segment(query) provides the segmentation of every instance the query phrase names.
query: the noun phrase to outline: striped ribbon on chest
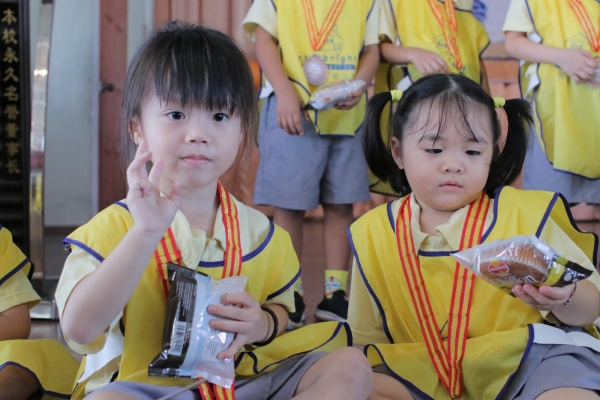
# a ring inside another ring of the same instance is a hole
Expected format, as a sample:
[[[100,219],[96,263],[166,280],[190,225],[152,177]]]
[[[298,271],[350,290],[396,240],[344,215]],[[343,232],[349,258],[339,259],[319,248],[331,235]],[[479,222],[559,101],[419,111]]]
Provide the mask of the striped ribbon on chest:
[[[242,266],[242,253],[240,233],[239,216],[238,210],[231,195],[219,182],[218,185],[218,193],[220,201],[222,216],[222,221],[225,231],[226,240],[222,278],[240,275]],[[171,228],[169,227],[154,253],[158,271],[162,281],[164,293],[167,298],[169,293],[168,276],[167,264],[172,263],[182,265],[181,253],[177,245]],[[234,385],[229,389],[204,381],[197,386],[203,400],[234,400]]]
[[[330,33],[334,27],[342,11],[345,1],[346,0],[334,0],[333,4],[328,11],[320,29],[319,28],[317,23],[313,4],[313,0],[302,0],[302,4],[310,42],[313,50],[317,51],[322,47]],[[324,0],[318,0],[321,2]]]
[[[400,261],[420,327],[430,358],[440,380],[452,398],[460,398],[462,394],[462,362],[465,352],[475,275],[471,272],[457,263],[455,268],[448,323],[448,335],[446,345],[442,339],[440,330],[436,321],[422,273],[417,251],[411,229],[411,222],[412,214],[409,195],[402,199],[396,222],[396,237]],[[487,195],[483,194],[469,206],[462,232],[460,246],[460,250],[472,247],[481,241],[485,221],[491,201]]]
[[[597,29],[586,8],[581,0],[568,0],[570,6],[574,12],[594,52],[600,52],[600,15],[598,20]],[[600,4],[596,3],[595,7],[600,8]]]
[[[458,46],[458,24],[456,10],[454,6],[454,2],[451,0],[444,0],[444,10],[437,0],[428,0],[433,13],[435,16],[438,23],[443,28],[445,41],[450,52],[455,62],[457,69],[462,69],[463,65]],[[446,15],[447,23],[445,21],[444,14]]]

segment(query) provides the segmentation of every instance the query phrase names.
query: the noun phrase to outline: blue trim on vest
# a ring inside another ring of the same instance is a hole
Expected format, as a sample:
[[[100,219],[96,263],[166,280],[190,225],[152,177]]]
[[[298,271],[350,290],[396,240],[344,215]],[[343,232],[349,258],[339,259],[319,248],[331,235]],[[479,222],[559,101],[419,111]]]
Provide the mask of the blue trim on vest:
[[[285,292],[287,290],[300,278],[301,274],[301,270],[298,271],[298,272],[290,282],[280,289],[273,293],[267,296],[267,300],[274,298]]]
[[[491,233],[496,223],[498,214],[498,206],[499,202],[498,200],[500,196],[502,190],[504,189],[505,185],[503,185],[497,189],[494,195],[493,219],[490,225],[486,231],[482,236],[480,243],[484,243],[488,237]]]
[[[274,233],[275,227],[274,223],[270,220],[270,229],[268,234],[263,243],[253,251],[242,257],[242,262],[246,262],[250,260],[259,254],[267,246],[271,239]],[[224,260],[219,261],[200,261],[198,267],[210,268],[220,267],[224,266]]]
[[[277,13],[277,8],[274,2],[274,0],[270,0],[272,5],[273,5],[274,8]]]
[[[125,203],[118,201],[119,202],[115,202],[114,204],[122,207],[128,211],[129,211],[128,207]]]
[[[33,379],[35,380],[40,391],[45,395],[51,396],[64,399],[71,399],[71,393],[67,394],[63,394],[46,390],[43,387],[41,383],[35,373],[26,367],[22,365],[15,362],[10,361],[0,365],[0,371],[5,367],[10,366],[15,366],[21,369],[30,374]]]
[[[244,355],[246,355],[253,359],[254,361],[252,369],[255,374],[259,374],[263,372],[269,368],[274,365],[280,364],[288,360],[293,357],[310,353],[322,347],[334,339],[338,334],[342,327],[344,327],[347,333],[350,332],[350,328],[348,324],[344,322],[339,322],[336,328],[330,338],[323,343],[312,349],[294,354],[287,357],[281,360],[272,363],[267,365],[261,370],[258,369],[258,360],[256,356],[253,352],[243,352],[236,358],[235,363],[236,369],[241,361]],[[348,346],[352,346],[352,338],[351,333],[348,337]]]
[[[556,192],[548,205],[544,214],[536,231],[535,236],[539,238],[543,229],[556,202],[558,198],[558,194]]]
[[[423,392],[416,386],[408,380],[404,379],[397,374],[389,367],[379,349],[374,344],[370,344],[365,346],[364,350],[365,357],[369,348],[373,348],[379,355],[380,359],[382,360],[384,365],[390,370],[394,378],[400,382],[412,391],[418,394],[424,398],[430,400],[435,400]]]
[[[12,270],[3,277],[0,280],[0,285],[1,285],[5,282],[11,277],[19,271],[26,265],[30,262],[28,258],[26,258]]]
[[[418,256],[429,257],[439,257],[450,256],[453,254],[458,252],[457,250],[451,251],[443,251],[435,252],[419,250],[418,252]]]
[[[371,295],[375,302],[382,317],[384,331],[390,343],[395,343],[389,329],[386,316],[383,308],[381,303],[377,297],[374,291],[370,285],[363,270],[360,260],[352,238],[352,234],[349,228],[348,230],[348,236],[352,251],[355,257],[358,269],[364,282],[367,289]]]
[[[66,237],[63,241],[64,244],[74,245],[79,247],[81,248],[96,258],[99,262],[103,262],[104,261],[104,257],[103,257],[98,253],[92,249],[88,246],[79,241]]]
[[[392,205],[393,201],[391,201],[387,203],[387,212],[390,225],[394,233],[395,233],[395,229],[394,218],[392,211]]]
[[[531,348],[533,344],[534,334],[533,327],[531,324],[527,324],[528,328],[529,334],[527,345],[520,362],[518,367],[516,371],[511,374],[507,380],[507,381],[501,390],[496,398],[497,400],[502,399],[504,395],[510,384],[524,362],[525,362],[526,358],[529,354]]]
[[[372,3],[371,7],[368,13],[365,21],[367,21],[368,20],[370,15],[373,10],[375,4],[377,0],[374,0]]]
[[[592,261],[594,266],[598,265],[598,250],[599,242],[598,235],[593,232],[584,231],[580,230],[575,221],[572,215],[570,207],[567,205],[569,204],[567,200],[561,193],[557,193],[558,196],[562,201],[567,213],[570,222],[574,229],[581,233],[585,234],[589,234],[593,235],[594,239],[594,246],[593,257]]]

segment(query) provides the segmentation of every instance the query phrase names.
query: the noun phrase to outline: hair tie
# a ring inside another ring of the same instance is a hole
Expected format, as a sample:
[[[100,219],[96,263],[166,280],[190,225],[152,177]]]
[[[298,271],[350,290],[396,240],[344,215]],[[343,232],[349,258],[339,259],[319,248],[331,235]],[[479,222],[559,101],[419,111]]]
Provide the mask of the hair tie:
[[[505,146],[508,134],[509,123],[508,120],[508,116],[504,108],[506,101],[504,98],[498,97],[493,97],[494,104],[497,115],[500,125],[500,136],[498,144],[501,153]]]
[[[401,90],[391,90],[390,92],[392,99],[392,101],[398,101],[402,98],[403,94],[403,91]]]

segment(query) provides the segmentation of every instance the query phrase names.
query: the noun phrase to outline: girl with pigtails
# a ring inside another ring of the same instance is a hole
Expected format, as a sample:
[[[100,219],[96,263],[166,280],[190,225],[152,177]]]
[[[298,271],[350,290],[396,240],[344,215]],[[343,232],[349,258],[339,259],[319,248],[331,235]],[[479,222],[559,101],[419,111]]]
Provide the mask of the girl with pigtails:
[[[571,220],[568,204],[559,193],[517,190],[509,186],[520,174],[527,149],[527,133],[533,118],[526,101],[492,98],[476,82],[457,74],[425,76],[404,92],[396,90],[375,95],[368,104],[364,147],[367,161],[373,173],[396,190],[409,186],[411,194],[370,211],[352,225],[349,232],[354,258],[349,317],[355,343],[362,344],[374,372],[374,391],[369,399],[520,399],[597,398],[600,387],[600,365],[598,332],[593,323],[600,313],[600,277],[594,268],[597,240],[594,234],[580,231]],[[590,278],[564,287],[515,285],[511,296],[489,284],[458,264],[451,254],[476,245],[519,235],[535,235],[560,254],[592,271]],[[583,346],[565,344],[568,331],[582,331]],[[383,124],[384,108],[391,104],[393,109],[389,123]],[[383,142],[381,125],[389,125],[389,143]]]

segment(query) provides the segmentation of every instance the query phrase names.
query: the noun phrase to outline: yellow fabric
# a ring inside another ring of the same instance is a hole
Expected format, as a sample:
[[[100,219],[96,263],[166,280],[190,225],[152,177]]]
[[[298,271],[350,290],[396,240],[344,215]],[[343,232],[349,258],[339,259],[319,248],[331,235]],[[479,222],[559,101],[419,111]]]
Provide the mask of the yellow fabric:
[[[511,0],[510,6],[509,6],[503,27],[503,31],[523,32],[529,35],[533,32],[535,28],[528,11],[526,0]]]
[[[379,17],[379,0],[358,0],[346,1],[336,24],[325,43],[318,51],[312,50],[301,1],[275,0],[257,0],[253,4],[243,22],[244,31],[253,39],[256,27],[260,26],[278,40],[281,51],[283,68],[306,104],[317,87],[308,83],[303,71],[302,64],[314,54],[318,54],[329,66],[329,76],[325,84],[343,80],[352,80],[356,73],[362,47],[379,43],[377,22]],[[351,110],[342,111],[334,109],[319,111],[310,111],[309,115],[317,130],[322,135],[331,134],[353,136],[363,121],[366,101],[364,96],[360,103]],[[317,24],[320,28],[323,21],[334,0],[313,0]]]
[[[60,342],[48,339],[38,340],[14,340],[0,341],[0,369],[7,365],[15,365],[30,372],[39,383],[44,394],[44,399],[61,398],[69,398],[77,368],[77,363]],[[16,245],[12,242],[12,236],[8,230],[0,226],[0,313],[20,304],[27,304],[30,308],[39,302],[40,298],[33,289],[28,279],[31,263]]]
[[[449,399],[447,391],[440,382],[429,358],[400,265],[395,236],[386,204],[368,213],[351,226],[351,234],[355,255],[354,276],[350,299],[349,319],[355,341],[361,344],[376,344],[367,348],[367,354],[372,365],[384,363],[396,374],[405,379],[432,398]],[[477,279],[474,290],[469,332],[463,364],[464,390],[462,399],[482,399],[495,398],[519,364],[529,339],[528,324],[541,322],[544,316],[539,311]],[[496,196],[495,203],[487,217],[484,232],[488,232],[485,242],[522,234],[530,235],[541,229],[540,238],[566,256],[594,271],[591,280],[600,289],[600,277],[589,260],[593,255],[595,240],[594,235],[581,233],[572,227],[561,198],[550,192],[524,191],[506,187]],[[419,230],[419,206],[413,209],[411,227],[416,247],[420,252],[420,265],[438,326],[443,327],[446,323],[456,260],[442,252],[456,251],[467,208],[457,211],[447,223],[436,227],[437,236],[429,236]],[[398,202],[394,202],[391,212],[395,223]],[[442,329],[442,338],[447,336],[447,326]],[[411,198],[411,206],[416,203]]]
[[[184,379],[148,377],[147,369],[150,362],[162,348],[162,330],[166,308],[166,300],[161,279],[158,273],[155,258],[152,257],[145,272],[122,314],[107,331],[93,342],[85,346],[68,341],[72,348],[86,354],[97,353],[101,355],[111,335],[119,336],[121,322],[126,332],[122,354],[75,387],[74,398],[80,398],[94,389],[107,383],[111,376],[118,371],[117,380],[143,382],[161,386],[186,385],[190,380]],[[241,274],[248,276],[247,291],[262,304],[275,302],[293,310],[293,282],[299,272],[299,265],[288,235],[278,227],[272,225],[265,216],[236,201],[240,217],[242,251],[247,258],[243,263]],[[116,204],[107,208],[67,238],[75,249],[68,259],[58,288],[56,298],[61,314],[70,293],[78,282],[97,267],[99,262],[94,263],[82,255],[83,251],[105,258],[120,241],[133,224],[133,219],[126,208]],[[271,345],[256,349],[257,365],[251,356],[244,355],[235,372],[239,375],[253,375],[265,368],[275,368],[271,364],[293,354],[314,349],[325,343],[325,349],[346,346],[349,338],[337,323],[304,328],[290,341],[286,335],[276,339]],[[196,269],[216,279],[221,279],[223,266],[205,265],[195,268],[199,263],[221,261],[225,240],[219,209],[216,220],[213,239],[207,240],[203,231],[192,231],[184,215],[179,212],[171,226],[185,266]],[[84,372],[86,356],[79,370]],[[80,265],[85,272],[76,272]],[[219,253],[221,259],[213,259]]]
[[[531,77],[527,72],[531,63],[525,62],[521,67],[521,84],[522,94],[527,97],[531,79],[540,79],[531,94],[535,124],[539,144],[544,150],[548,159],[556,170],[564,171],[592,179],[600,178],[600,164],[597,159],[600,149],[600,119],[589,117],[597,114],[600,97],[600,88],[594,87],[586,83],[579,84],[574,81],[555,64],[538,64],[536,77]],[[537,34],[541,35],[543,45],[552,47],[582,49],[592,53],[592,57],[600,57],[600,52],[593,51],[574,12],[566,0],[528,0],[527,4],[531,13]],[[594,24],[594,29],[599,30],[600,4],[595,0],[581,0]]]

